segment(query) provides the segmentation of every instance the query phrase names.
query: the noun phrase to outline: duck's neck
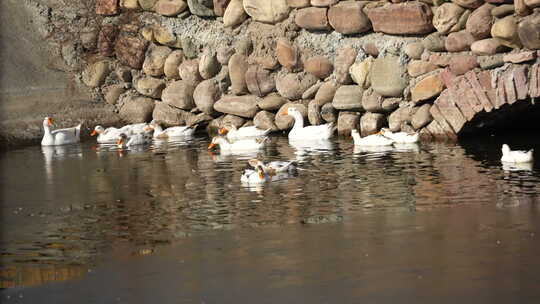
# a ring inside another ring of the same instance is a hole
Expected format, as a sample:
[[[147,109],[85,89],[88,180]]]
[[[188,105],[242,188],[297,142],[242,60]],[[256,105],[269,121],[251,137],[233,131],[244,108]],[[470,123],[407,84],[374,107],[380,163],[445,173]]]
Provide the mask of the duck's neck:
[[[295,121],[293,127],[293,129],[300,129],[304,127],[304,120],[303,116],[299,113],[295,113],[292,115]]]
[[[220,137],[217,140],[218,144],[221,146],[223,147],[221,148],[226,148],[230,146],[230,143],[226,138]]]
[[[162,125],[155,125],[154,128],[154,136],[156,136],[160,135],[164,131],[162,127],[160,126]]]
[[[353,136],[353,141],[355,142],[359,142],[361,139],[361,137],[359,133],[357,132],[351,132],[352,138]]]

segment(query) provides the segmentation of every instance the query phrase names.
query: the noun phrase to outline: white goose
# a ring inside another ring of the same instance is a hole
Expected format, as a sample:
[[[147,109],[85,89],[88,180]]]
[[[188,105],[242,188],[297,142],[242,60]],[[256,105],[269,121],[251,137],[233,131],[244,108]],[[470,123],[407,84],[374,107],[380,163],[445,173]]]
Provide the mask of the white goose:
[[[51,131],[50,127],[53,125],[53,120],[49,117],[45,117],[43,122],[44,134],[40,145],[47,146],[51,146],[68,144],[80,142],[80,134],[81,124],[74,127],[69,128],[59,129]]]
[[[512,151],[508,145],[503,143],[502,148],[502,155],[501,160],[502,162],[517,163],[524,163],[533,162],[533,149],[527,151],[519,150]]]
[[[239,140],[232,142],[226,138],[221,136],[215,136],[212,140],[208,147],[208,151],[212,149],[218,144],[221,150],[233,151],[237,151],[256,150],[264,147],[265,143],[268,138],[266,137],[261,137],[249,139],[245,139]]]
[[[142,145],[151,144],[152,140],[151,136],[147,133],[139,133],[132,135],[128,137],[126,134],[122,133],[118,138],[117,142],[116,143],[118,147],[118,148],[123,149],[135,146]]]
[[[334,123],[323,124],[325,125],[308,126],[304,127],[304,119],[302,115],[296,108],[291,107],[286,109],[281,113],[284,115],[289,115],[293,117],[295,121],[293,127],[288,135],[289,139],[314,140],[328,139],[333,136],[334,128]]]
[[[257,159],[252,159],[247,162],[253,167],[256,168],[259,166],[263,168],[264,172],[270,175],[274,175],[278,173],[290,172],[296,169],[296,166],[294,161],[273,161],[266,164],[263,162]]]
[[[93,136],[98,135],[97,138],[97,143],[103,144],[110,143],[115,143],[122,132],[120,129],[114,127],[110,127],[106,129],[99,125],[94,128],[90,135]]]
[[[122,127],[120,129],[122,132],[123,133],[127,135],[128,137],[135,134],[143,133],[145,132],[145,128],[149,125],[146,123],[139,123],[135,124],[129,124]]]
[[[418,142],[419,138],[419,133],[416,132],[412,134],[410,134],[406,132],[393,132],[386,128],[382,128],[380,132],[384,136],[390,139],[394,140],[395,143],[414,143]]]
[[[197,126],[198,125],[188,126],[180,126],[170,127],[164,130],[159,124],[153,121],[144,128],[144,131],[154,130],[153,137],[156,138],[161,139],[175,137],[188,137],[193,135]]]
[[[270,178],[269,176],[264,170],[261,166],[256,166],[255,170],[248,169],[244,170],[244,171],[241,177],[241,182],[251,184],[258,184],[263,183],[269,180]]]
[[[387,138],[384,136],[380,134],[373,134],[362,138],[359,133],[357,129],[353,129],[351,132],[352,138],[353,136],[354,145],[363,146],[388,146],[393,144],[395,142],[391,139]]]
[[[238,129],[233,125],[228,125],[219,129],[218,132],[221,135],[226,135],[227,139],[234,140],[248,137],[257,137],[264,136],[270,133],[271,129],[263,130],[256,127],[257,126],[242,127]]]

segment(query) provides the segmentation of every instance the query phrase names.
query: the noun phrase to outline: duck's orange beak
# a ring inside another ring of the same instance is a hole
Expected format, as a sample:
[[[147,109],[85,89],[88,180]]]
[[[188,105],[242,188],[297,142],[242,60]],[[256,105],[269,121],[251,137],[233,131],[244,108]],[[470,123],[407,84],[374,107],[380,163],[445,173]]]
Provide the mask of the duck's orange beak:
[[[259,171],[258,174],[258,175],[260,179],[264,179],[264,172],[263,171]]]
[[[213,149],[216,145],[217,144],[211,143],[208,145],[208,150],[209,150]]]
[[[147,132],[153,129],[153,127],[148,125],[144,127],[143,130],[145,132]]]
[[[218,130],[218,134],[220,135],[224,135],[228,133],[228,130],[227,129],[222,127],[223,128],[219,128]]]
[[[93,130],[90,135],[90,136],[94,136],[97,135],[97,131],[95,130]]]
[[[284,110],[280,112],[282,116],[283,115],[288,115],[288,109],[289,108],[285,109]]]
[[[53,125],[53,121],[52,118],[48,118],[48,124],[49,126]]]

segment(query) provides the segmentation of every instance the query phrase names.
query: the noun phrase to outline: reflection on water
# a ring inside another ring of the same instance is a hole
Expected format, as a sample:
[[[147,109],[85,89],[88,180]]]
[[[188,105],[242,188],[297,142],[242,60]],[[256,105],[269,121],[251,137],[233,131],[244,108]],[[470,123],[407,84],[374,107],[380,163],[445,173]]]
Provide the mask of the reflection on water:
[[[39,280],[28,279],[20,273],[48,271],[44,266],[65,270],[70,274],[61,278],[82,275],[84,267],[99,258],[104,250],[128,244],[137,252],[151,248],[212,230],[236,229],[276,226],[298,223],[311,224],[342,221],[359,212],[413,211],[440,206],[457,206],[461,204],[493,204],[502,208],[534,203],[538,200],[538,169],[531,166],[501,166],[500,161],[500,144],[491,142],[459,145],[438,143],[367,149],[355,147],[351,140],[320,141],[313,143],[289,143],[286,137],[273,137],[265,148],[254,153],[226,155],[207,151],[208,138],[195,138],[174,142],[159,141],[143,149],[123,151],[113,146],[98,146],[90,144],[54,147],[31,147],[1,154],[2,174],[2,237],[0,245],[2,266],[1,278],[2,286],[39,284]],[[298,162],[298,172],[286,178],[254,186],[243,185],[240,180],[243,169],[248,168],[247,160],[255,157],[265,160],[294,160]]]

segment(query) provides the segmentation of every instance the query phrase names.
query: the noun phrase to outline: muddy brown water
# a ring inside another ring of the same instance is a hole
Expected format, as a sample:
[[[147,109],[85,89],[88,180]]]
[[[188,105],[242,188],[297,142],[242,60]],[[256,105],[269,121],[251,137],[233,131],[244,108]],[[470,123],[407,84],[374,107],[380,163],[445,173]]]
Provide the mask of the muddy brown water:
[[[3,303],[239,303],[435,303],[537,303],[540,299],[540,246],[539,165],[507,167],[500,164],[500,146],[504,141],[517,148],[540,148],[540,143],[530,134],[518,138],[488,137],[457,143],[425,143],[386,150],[359,150],[346,138],[304,146],[292,145],[283,136],[273,136],[267,148],[255,153],[229,155],[207,152],[208,138],[199,135],[189,141],[158,142],[141,149],[123,151],[86,142],[76,145],[46,148],[35,146],[0,153],[1,175],[1,237],[0,298]],[[253,156],[265,160],[296,160],[298,169],[282,179],[258,186],[240,184],[241,172]]]

